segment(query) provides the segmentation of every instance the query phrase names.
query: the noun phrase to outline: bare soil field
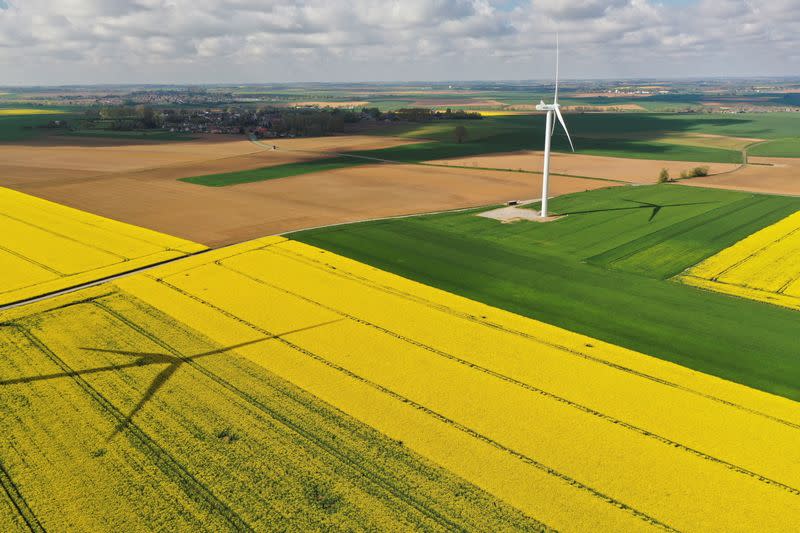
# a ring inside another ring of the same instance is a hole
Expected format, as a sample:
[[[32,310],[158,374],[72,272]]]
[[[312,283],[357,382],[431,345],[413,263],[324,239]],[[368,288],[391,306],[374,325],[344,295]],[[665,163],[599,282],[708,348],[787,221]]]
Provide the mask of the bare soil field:
[[[207,136],[193,141],[179,142],[161,142],[99,138],[81,138],[52,136],[47,138],[21,144],[0,144],[0,172],[5,173],[6,166],[56,168],[102,172],[121,171],[158,166],[177,164],[204,159],[204,160],[248,154],[262,150],[243,137],[219,136]]]
[[[701,133],[685,133],[676,135],[667,135],[658,139],[659,141],[692,146],[703,146],[720,148],[734,150],[742,150],[751,144],[765,141],[765,139],[758,138],[727,136]]]
[[[800,158],[783,158],[749,157],[749,164],[736,171],[719,175],[681,181],[681,183],[687,185],[777,194],[788,195],[800,195]]]
[[[188,168],[196,168],[200,162],[178,166],[102,174],[87,172],[83,175],[49,173],[50,167],[43,167],[38,178],[13,178],[0,166],[0,184],[37,196],[114,219],[153,229],[213,246],[223,245],[292,230],[390,216],[476,206],[536,197],[541,187],[540,176],[515,172],[433,167],[420,165],[381,164],[346,168],[282,179],[218,188],[212,188],[176,181],[176,176]],[[554,196],[567,193],[610,186],[609,182],[576,178],[554,177],[550,190]],[[318,139],[330,149],[336,148],[335,138]],[[313,146],[313,139],[301,139],[302,144]],[[378,142],[372,138],[365,141]]]
[[[60,183],[73,178],[80,182],[101,181],[117,174],[140,179],[172,179],[245,170],[310,160],[324,157],[326,152],[378,149],[420,141],[389,137],[353,135],[296,139],[268,139],[257,145],[239,136],[209,136],[194,141],[178,142],[124,141],[104,139],[74,139],[55,137],[29,144],[13,144],[0,145],[0,173],[4,184],[11,186],[38,183]]]
[[[617,180],[639,184],[647,184],[656,183],[661,168],[667,168],[672,176],[677,177],[684,170],[697,165],[689,162],[631,159],[575,154],[554,153],[551,157],[551,172],[568,175]],[[543,153],[538,151],[522,151],[518,152],[431,161],[432,163],[472,167],[533,171],[540,172],[543,164]],[[734,164],[708,164],[711,174],[734,171],[739,166]]]

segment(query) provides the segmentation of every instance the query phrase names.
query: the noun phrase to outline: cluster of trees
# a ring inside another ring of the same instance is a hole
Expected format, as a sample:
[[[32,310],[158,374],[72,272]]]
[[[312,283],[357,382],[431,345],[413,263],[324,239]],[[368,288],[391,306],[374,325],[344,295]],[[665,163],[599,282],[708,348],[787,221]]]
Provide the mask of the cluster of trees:
[[[333,133],[339,133],[344,131],[345,123],[357,121],[355,113],[335,109],[331,110],[322,109],[320,110],[281,110],[278,116],[271,118],[267,127],[278,134],[289,134],[307,136],[323,135]]]
[[[469,112],[462,110],[452,110],[449,108],[444,111],[440,111],[428,108],[405,108],[394,111],[383,112],[378,108],[363,108],[362,113],[367,115],[376,120],[382,120],[418,122],[424,122],[442,119],[451,120],[460,120],[464,119],[473,120],[482,119],[482,114],[475,112]]]
[[[158,113],[148,106],[141,105],[136,107],[126,106],[122,106],[104,107],[99,109],[90,109],[84,112],[90,127],[98,125],[97,122],[102,121],[107,123],[110,129],[120,130],[155,129],[163,127],[163,120],[162,115]]]
[[[708,176],[710,170],[710,166],[698,166],[691,169],[683,170],[680,174],[680,178],[683,179]],[[670,175],[668,169],[662,168],[659,174],[658,183],[665,183],[675,181]]]

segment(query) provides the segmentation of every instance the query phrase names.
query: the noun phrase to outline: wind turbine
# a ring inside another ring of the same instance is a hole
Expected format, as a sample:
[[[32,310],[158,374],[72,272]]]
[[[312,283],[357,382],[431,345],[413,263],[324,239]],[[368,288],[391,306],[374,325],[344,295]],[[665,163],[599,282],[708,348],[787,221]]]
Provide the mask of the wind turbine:
[[[574,152],[574,146],[572,142],[563,117],[560,111],[560,107],[558,101],[559,50],[558,35],[556,33],[556,63],[555,86],[554,100],[552,104],[546,104],[542,99],[535,109],[541,111],[546,111],[546,122],[542,188],[541,207],[541,217],[545,219],[548,215],[547,210],[548,204],[549,182],[550,153],[551,149],[551,138],[555,128],[553,117],[554,113],[566,133],[572,151]]]

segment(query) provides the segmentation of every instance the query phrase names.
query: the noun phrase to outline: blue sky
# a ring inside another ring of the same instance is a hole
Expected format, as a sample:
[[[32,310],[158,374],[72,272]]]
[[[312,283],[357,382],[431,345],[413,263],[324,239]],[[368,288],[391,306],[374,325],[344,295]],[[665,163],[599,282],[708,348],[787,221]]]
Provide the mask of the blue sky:
[[[552,73],[554,29],[560,29],[564,78],[657,78],[723,76],[787,76],[800,75],[800,1],[696,0],[350,0],[346,2],[323,0],[75,0],[0,0],[0,84],[161,83],[335,81],[395,81],[504,79],[547,79]]]

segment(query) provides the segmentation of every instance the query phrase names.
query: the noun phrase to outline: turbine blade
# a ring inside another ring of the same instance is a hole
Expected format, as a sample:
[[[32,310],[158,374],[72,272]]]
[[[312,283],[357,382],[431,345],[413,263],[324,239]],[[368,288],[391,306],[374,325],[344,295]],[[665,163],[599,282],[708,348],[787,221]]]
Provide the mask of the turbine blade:
[[[571,147],[572,151],[575,152],[574,146],[572,142],[567,128],[563,117],[558,106],[556,105],[555,110],[557,117],[563,128],[565,132]]]
[[[559,35],[557,30],[556,35],[556,64],[555,81],[555,85],[554,104],[558,103],[559,74]]]

